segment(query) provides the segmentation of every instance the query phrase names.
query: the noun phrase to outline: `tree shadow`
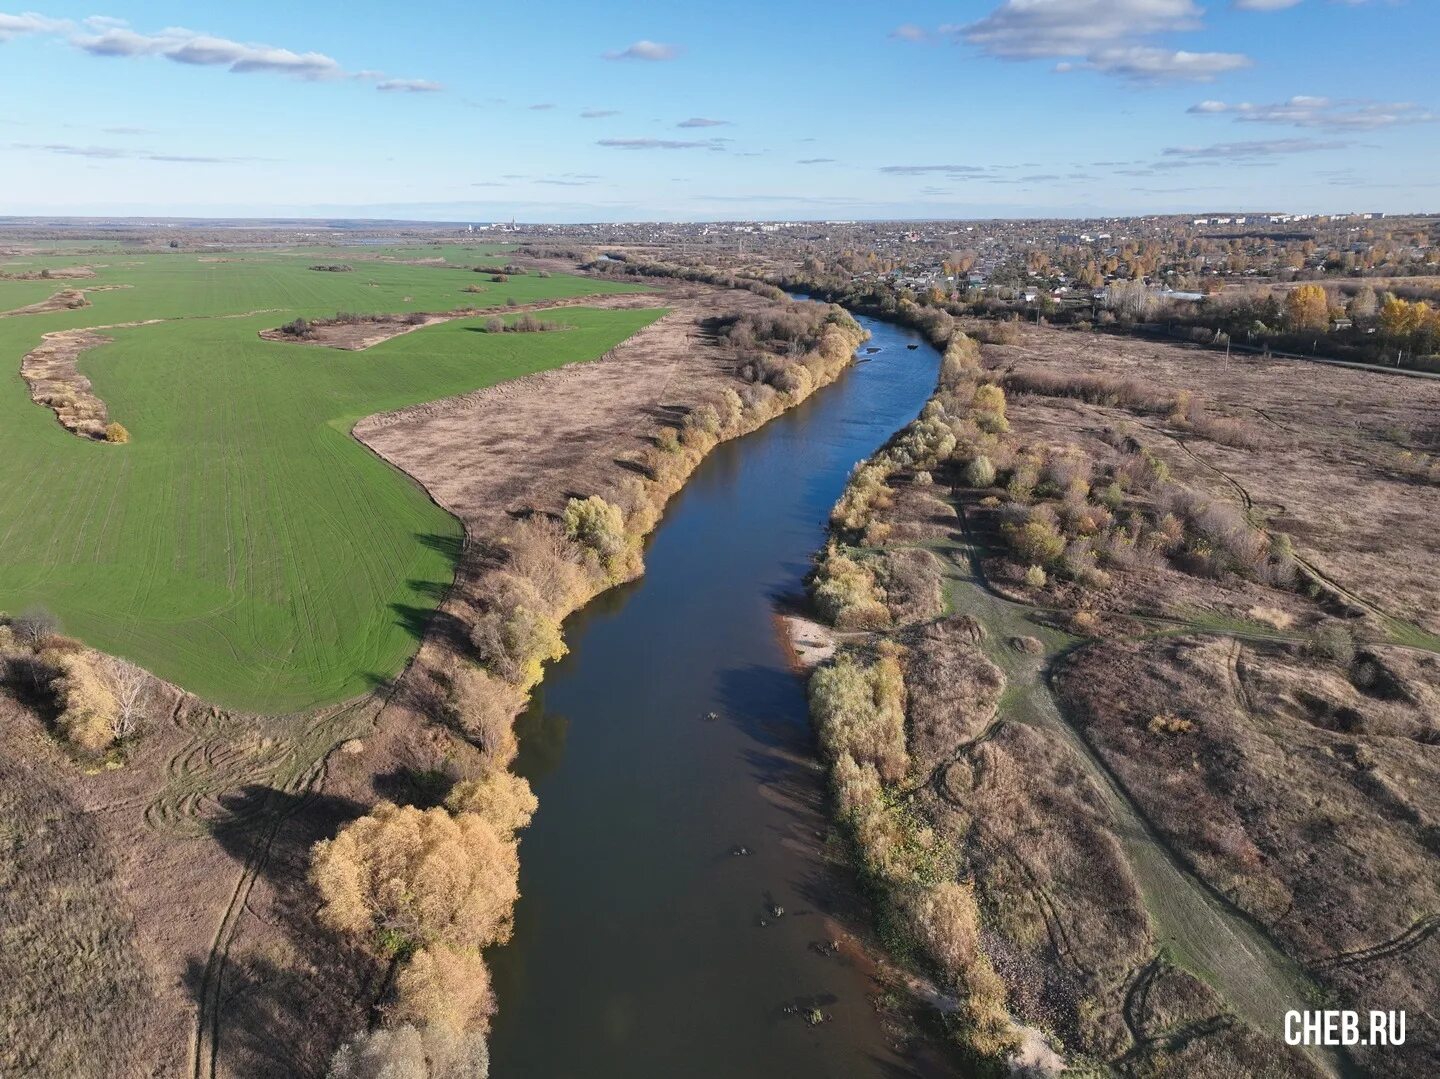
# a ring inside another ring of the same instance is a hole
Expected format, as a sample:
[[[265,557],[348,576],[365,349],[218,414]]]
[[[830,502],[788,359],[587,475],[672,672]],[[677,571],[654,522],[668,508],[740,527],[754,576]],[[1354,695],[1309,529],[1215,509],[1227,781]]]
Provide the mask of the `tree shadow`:
[[[612,463],[624,470],[650,480],[655,479],[653,470],[637,461],[617,457],[612,459]]]
[[[311,848],[315,842],[332,837],[343,825],[361,816],[367,808],[352,798],[313,792],[298,794],[259,784],[251,784],[219,797],[220,815],[209,823],[210,834],[231,857],[243,864],[251,864],[262,877],[277,884],[304,878]]]
[[[416,533],[415,537],[423,546],[439,552],[453,562],[458,562],[464,550],[464,536],[446,535],[434,533]]]
[[[390,608],[396,616],[396,620],[415,641],[423,640],[428,632],[457,650],[464,650],[468,645],[468,628],[459,618],[447,611],[433,607],[422,607],[400,603],[391,603]]]
[[[444,583],[411,578],[406,582],[408,587],[415,593],[434,599],[437,603],[444,599],[449,591],[449,585]]]
[[[372,786],[381,798],[399,805],[413,806],[423,810],[441,805],[461,776],[452,768],[444,766],[430,768],[400,765],[387,772],[375,775],[372,781]]]
[[[311,792],[295,793],[254,783],[220,799],[222,815],[211,824],[211,836],[256,881],[253,888],[241,880],[246,893],[245,910],[231,935],[210,955],[190,959],[184,982],[216,1033],[216,1051],[229,1073],[262,1076],[323,1076],[336,1038],[367,1028],[374,1001],[384,988],[385,969],[352,942],[324,927],[316,917],[318,899],[307,880],[311,848],[365,811],[354,799]]]

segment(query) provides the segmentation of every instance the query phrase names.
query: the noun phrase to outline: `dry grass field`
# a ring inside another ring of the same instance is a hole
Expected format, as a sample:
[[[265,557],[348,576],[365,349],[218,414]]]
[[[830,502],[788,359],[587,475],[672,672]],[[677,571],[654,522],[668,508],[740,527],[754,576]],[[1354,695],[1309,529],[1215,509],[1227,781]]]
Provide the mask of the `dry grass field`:
[[[1440,384],[1291,362],[1224,359],[1190,347],[1027,327],[943,385],[926,416],[856,478],[833,518],[843,545],[822,561],[819,580],[851,591],[837,625],[855,617],[905,655],[907,773],[881,800],[920,821],[909,843],[940,841],[923,864],[952,864],[975,887],[981,960],[1002,978],[1011,1019],[1042,1031],[1073,1065],[1108,1066],[1124,1074],[1298,1075],[1357,1068],[1374,1075],[1429,1076],[1438,1066],[1433,987],[1440,960],[1440,863],[1437,859],[1440,672],[1433,534],[1440,521],[1440,485],[1423,449],[1436,443]],[[1326,1006],[1407,1010],[1413,1034],[1405,1047],[1300,1056],[1280,1043],[1281,1008]],[[892,876],[889,892],[902,911],[933,870]],[[944,611],[920,605],[939,568]],[[876,824],[854,826],[873,859]]]

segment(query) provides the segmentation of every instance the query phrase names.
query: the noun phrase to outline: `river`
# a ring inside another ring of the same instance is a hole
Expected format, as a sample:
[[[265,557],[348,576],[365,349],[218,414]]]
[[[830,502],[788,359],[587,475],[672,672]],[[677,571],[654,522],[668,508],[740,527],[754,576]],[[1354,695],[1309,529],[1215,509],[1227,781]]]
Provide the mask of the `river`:
[[[772,621],[779,597],[797,594],[851,469],[916,416],[936,384],[939,356],[919,335],[887,323],[860,319],[873,336],[855,366],[803,404],[750,435],[717,447],[670,506],[647,548],[645,577],[600,598],[565,625],[570,654],[550,669],[522,723],[518,770],[532,782],[541,807],[521,843],[521,890],[513,941],[490,954],[499,1006],[492,1037],[492,1074],[509,1079],[772,1079],[902,1077],[915,1071],[894,1049],[872,1001],[876,984],[853,950],[823,954],[856,920],[851,882],[821,856],[820,842],[828,832],[803,683],[790,669]],[[801,1014],[813,1006],[829,1019],[812,1027]]]

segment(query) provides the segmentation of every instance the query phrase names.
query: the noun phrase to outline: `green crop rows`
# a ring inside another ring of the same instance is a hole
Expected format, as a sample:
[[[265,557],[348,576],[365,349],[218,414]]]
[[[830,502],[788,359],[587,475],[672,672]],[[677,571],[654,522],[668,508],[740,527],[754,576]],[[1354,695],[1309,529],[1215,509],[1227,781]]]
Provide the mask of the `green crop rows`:
[[[566,363],[595,358],[658,316],[659,310],[561,309],[543,316],[573,326],[562,332],[502,335],[473,332],[480,319],[463,319],[414,331],[359,353],[265,341],[256,334],[298,316],[442,310],[630,289],[573,277],[516,276],[501,284],[461,268],[324,255],[356,267],[344,274],[308,270],[317,253],[254,253],[217,261],[191,255],[135,255],[119,252],[87,256],[98,276],[80,281],[0,281],[0,312],[29,303],[62,287],[130,286],[91,294],[92,307],[0,321],[0,611],[43,606],[59,616],[66,631],[103,650],[126,656],[214,703],[277,713],[346,698],[395,673],[412,652],[425,619],[451,580],[462,528],[417,486],[354,440],[349,429],[364,415],[464,392]],[[31,402],[19,372],[21,357],[49,331],[154,319],[166,322],[104,331],[114,342],[82,355],[79,367],[133,438],[129,445],[93,444],[62,429],[50,411]],[[0,264],[11,271],[76,264],[70,256]],[[504,261],[486,253],[474,262]]]

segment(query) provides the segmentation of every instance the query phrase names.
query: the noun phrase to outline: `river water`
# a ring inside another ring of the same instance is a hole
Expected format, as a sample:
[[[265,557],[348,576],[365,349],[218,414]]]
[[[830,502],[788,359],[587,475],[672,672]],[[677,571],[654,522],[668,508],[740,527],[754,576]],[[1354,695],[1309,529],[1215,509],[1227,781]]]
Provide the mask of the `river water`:
[[[521,896],[513,942],[491,953],[499,1010],[492,1037],[492,1074],[502,1079],[777,1079],[901,1077],[913,1070],[891,1047],[872,1001],[876,984],[852,950],[823,954],[856,918],[851,884],[820,857],[817,839],[826,833],[822,776],[815,761],[803,684],[790,669],[772,621],[778,597],[797,594],[851,469],[917,415],[936,382],[939,356],[918,334],[862,318],[872,335],[857,364],[832,385],[755,433],[717,447],[671,504],[647,551],[645,577],[600,598],[565,626],[571,654],[550,669],[521,725],[519,769],[533,784],[541,808],[521,840]],[[795,1008],[817,1007],[830,1021],[811,1027]]]

